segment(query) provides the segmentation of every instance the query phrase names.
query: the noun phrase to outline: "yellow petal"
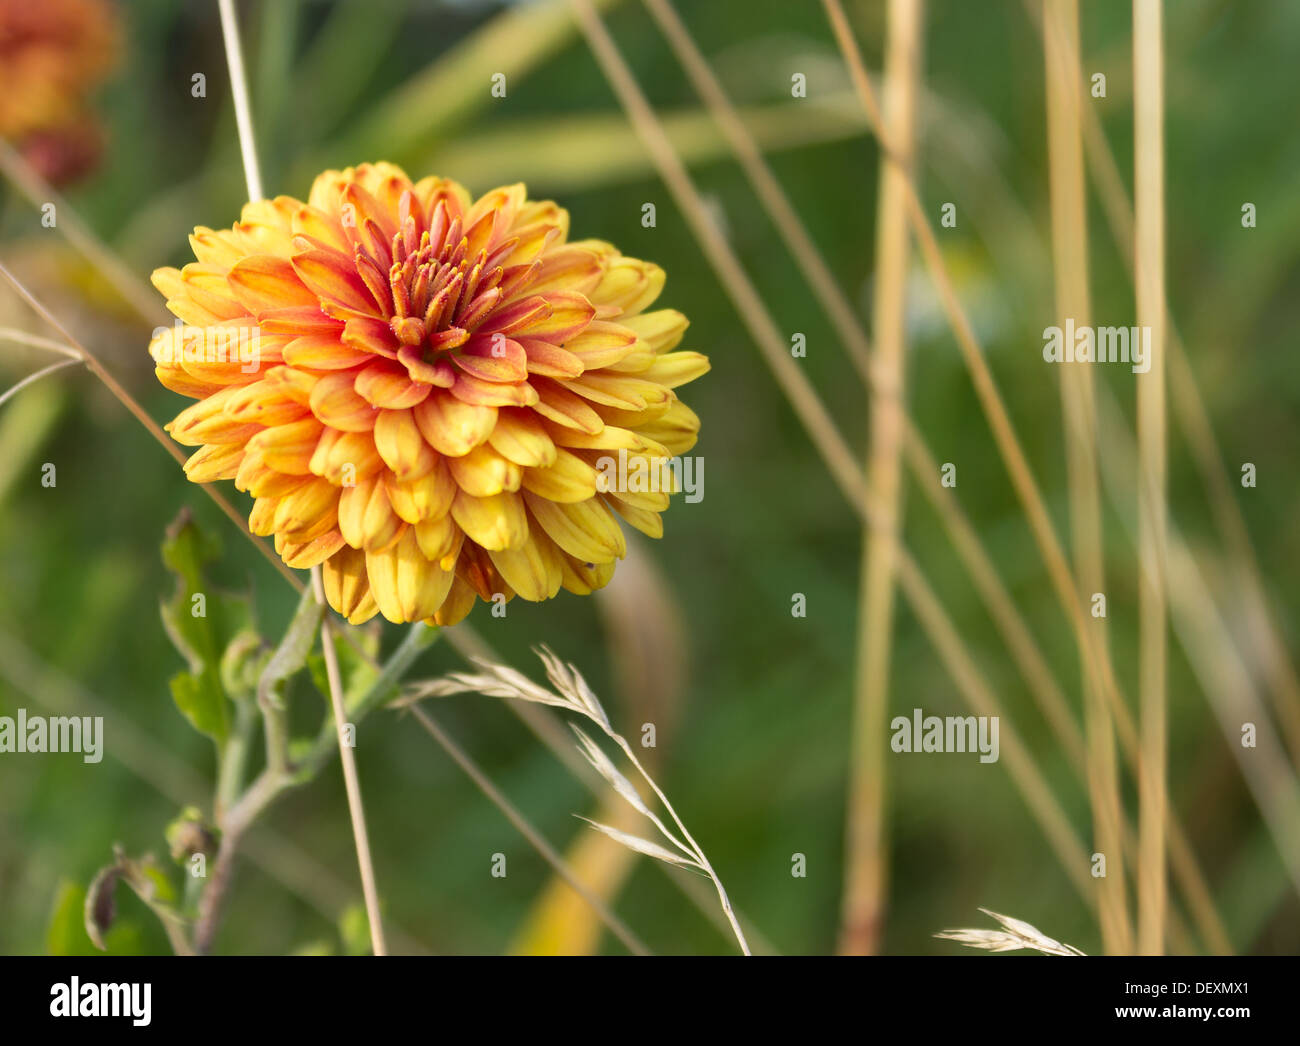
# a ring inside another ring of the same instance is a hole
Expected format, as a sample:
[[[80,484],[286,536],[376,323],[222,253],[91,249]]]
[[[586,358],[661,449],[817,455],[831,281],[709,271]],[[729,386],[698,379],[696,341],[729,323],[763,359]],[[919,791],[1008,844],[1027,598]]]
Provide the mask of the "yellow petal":
[[[371,617],[379,610],[370,592],[370,585],[367,573],[365,553],[344,545],[322,565],[322,578],[327,600],[330,606],[352,623],[359,623]]]
[[[550,467],[525,469],[522,482],[523,489],[550,500],[565,503],[583,502],[597,493],[597,473],[593,467],[572,453],[558,447],[556,460]]]
[[[421,433],[432,447],[440,453],[452,457],[462,456],[488,439],[496,423],[498,408],[465,403],[443,390],[435,390],[425,401],[413,409],[412,413]]]
[[[676,309],[664,309],[629,317],[621,317],[618,322],[633,331],[657,353],[665,353],[676,347],[680,343],[689,324],[687,318]]]
[[[456,482],[466,493],[479,497],[486,497],[506,491],[518,491],[524,470],[518,465],[506,459],[489,446],[483,445],[474,449],[463,457],[445,459]]]
[[[529,531],[523,500],[519,495],[507,492],[481,498],[470,495],[462,490],[457,495],[452,505],[451,516],[469,538],[485,549],[497,550],[520,546],[528,542]]]
[[[375,446],[380,456],[399,481],[407,481],[417,479],[427,474],[437,462],[438,456],[424,438],[409,409],[397,410],[381,410],[375,424],[373,436]]]
[[[399,541],[386,550],[366,553],[366,566],[371,588],[380,612],[385,618],[396,623],[416,621],[431,617],[438,611],[452,585],[453,574],[426,558],[419,548],[414,530],[408,528]]]
[[[421,521],[413,526],[420,549],[427,558],[440,564],[444,570],[454,570],[456,556],[464,539],[464,533],[456,523],[451,515],[447,514],[439,518]]]
[[[290,542],[280,533],[275,534],[275,548],[287,565],[295,569],[308,569],[323,563],[346,545],[342,537],[336,529],[332,529],[309,541],[298,543]]]
[[[580,503],[560,504],[530,493],[524,493],[525,501],[534,519],[561,550],[584,562],[605,563],[624,556],[626,552],[625,538],[617,521],[600,498],[593,498]]]
[[[544,424],[531,410],[518,408],[499,408],[497,421],[489,440],[490,446],[503,457],[518,465],[528,467],[544,467],[553,463],[556,456],[555,445]]]
[[[342,432],[335,429],[326,429],[323,433],[309,464],[312,472],[327,479],[336,486],[353,486],[360,480],[373,477],[384,468],[384,463],[377,450],[371,433]]]
[[[434,616],[433,621],[440,626],[447,627],[457,624],[466,617],[475,604],[477,597],[472,587],[460,578],[456,576],[442,606]]]
[[[352,548],[375,550],[388,546],[398,536],[404,524],[392,510],[382,478],[360,480],[355,487],[344,488],[339,496],[338,513],[338,528]]]
[[[521,548],[504,550],[489,550],[488,554],[500,575],[521,598],[535,602],[553,597],[558,591],[563,579],[561,555],[552,542],[542,534],[531,535]]]
[[[237,474],[245,452],[243,447],[237,444],[215,444],[201,448],[187,460],[184,467],[188,478],[194,483],[205,483],[234,478]]]
[[[669,353],[661,356],[647,369],[639,374],[639,378],[661,384],[669,388],[675,388],[694,380],[711,370],[710,360],[705,356],[696,352],[685,351]]]
[[[265,429],[249,439],[247,444],[249,451],[258,453],[265,464],[279,472],[297,475],[306,475],[311,472],[310,463],[324,428],[314,417],[309,416],[298,421]]]
[[[446,464],[446,459],[440,459],[427,474],[417,479],[403,482],[389,473],[385,478],[385,485],[393,509],[406,523],[415,524],[425,520],[442,518],[449,512],[454,498],[459,489]]]

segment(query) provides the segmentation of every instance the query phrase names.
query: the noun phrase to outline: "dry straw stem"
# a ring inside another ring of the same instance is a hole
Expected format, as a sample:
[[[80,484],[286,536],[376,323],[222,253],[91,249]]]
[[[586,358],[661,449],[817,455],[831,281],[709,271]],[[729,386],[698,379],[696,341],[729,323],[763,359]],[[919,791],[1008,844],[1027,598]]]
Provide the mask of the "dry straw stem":
[[[581,753],[601,777],[634,809],[652,823],[665,845],[591,820],[590,825],[632,850],[671,865],[699,871],[713,882],[721,905],[742,952],[748,956],[751,952],[720,878],[658,784],[644,768],[627,739],[615,731],[601,703],[575,666],[563,662],[545,646],[536,649],[553,689],[549,691],[510,667],[479,659],[480,674],[458,673],[436,680],[412,684],[396,704],[402,708],[426,698],[444,697],[469,692],[549,706],[582,716],[597,726],[624,754],[668,814],[676,829],[669,828],[643,799],[637,789],[590,737],[574,725]]]
[[[668,0],[644,0],[728,142],[747,177],[863,379],[869,392],[883,402],[899,394],[880,374],[867,337],[850,304],[766,161],[757,143]],[[922,434],[904,410],[905,450],[910,469],[938,514],[1029,689],[1073,765],[1082,774],[1084,762],[1083,740],[1065,697],[979,539],[951,491],[941,486],[938,465]]]
[[[1042,25],[1046,82],[1052,235],[1058,325],[1064,327],[1068,319],[1086,328],[1092,322],[1088,274],[1087,208],[1081,125],[1079,16],[1077,0],[1050,0],[1045,4]],[[1123,818],[1112,724],[1104,695],[1085,676],[1083,683],[1087,745],[1087,778],[1096,849],[1107,859],[1106,875],[1099,882],[1099,917],[1105,950],[1110,954],[1128,954],[1132,946],[1124,873],[1122,826]],[[1096,450],[1096,428],[1092,368],[1079,364],[1060,367],[1075,568],[1085,592],[1105,592],[1104,557]],[[1092,623],[1101,644],[1107,643],[1104,617]]]
[[[644,0],[731,146],[759,197],[870,388],[876,384],[876,373],[866,336],[808,234],[749,133],[681,21],[665,0]],[[1085,747],[1065,697],[973,529],[951,492],[940,485],[937,463],[911,419],[907,418],[906,450],[912,471],[939,515],[1027,684],[1075,770],[1082,776]],[[1174,868],[1200,930],[1211,949],[1221,954],[1233,951],[1179,821],[1170,814],[1169,841]],[[1136,767],[1137,751],[1136,730],[1120,694],[1113,694],[1126,759]],[[1136,836],[1125,824],[1125,846]],[[519,711],[541,711],[517,705]]]
[[[898,394],[883,382],[866,336],[852,308],[742,120],[685,27],[666,0],[644,0],[729,143],[749,181],[833,325],[845,349],[859,369],[869,391],[882,401]],[[1072,765],[1082,774],[1084,761],[1082,737],[1064,696],[1035,641],[958,502],[940,482],[938,465],[920,430],[903,411],[906,451],[909,467],[942,521],[1040,709],[1056,734]]]
[[[1090,684],[1102,689],[1112,710],[1122,703],[1108,651],[1096,638],[1085,615],[1080,594],[1027,461],[967,315],[956,293],[934,233],[913,182],[906,182],[905,203],[908,218],[980,402],[1059,599],[1073,627]],[[881,150],[888,156],[895,155],[895,147],[883,133],[881,110],[853,34],[838,0],[823,0],[834,34]]]
[[[1248,667],[1234,647],[1222,641],[1229,629],[1197,562],[1175,524],[1171,520],[1167,533],[1169,571],[1167,576],[1174,629],[1181,646],[1220,725],[1223,734],[1282,857],[1293,888],[1300,896],[1300,785],[1274,732]],[[1103,473],[1111,501],[1130,506],[1130,512],[1123,515],[1132,544],[1137,547],[1138,525],[1134,522],[1131,507],[1138,503],[1137,471],[1131,467],[1137,456],[1131,435],[1119,419],[1119,407],[1105,400],[1101,406],[1115,416],[1111,427],[1128,438],[1108,444],[1114,451],[1103,460]],[[1241,729],[1247,722],[1256,725],[1256,748],[1242,746]],[[1175,837],[1169,839],[1177,871]],[[1142,563],[1142,569],[1150,574],[1151,564]]]
[[[1250,616],[1249,637],[1258,645],[1257,656],[1263,662],[1273,702],[1294,765],[1300,770],[1300,684],[1265,590],[1257,555],[1226,469],[1223,456],[1172,314],[1166,314],[1165,340],[1174,413],[1200,471],[1220,537],[1231,551]],[[1124,183],[1097,114],[1087,104],[1083,108],[1087,161],[1114,241],[1131,280],[1133,276],[1134,215]],[[1079,89],[1082,94],[1086,89],[1081,79]]]
[[[914,160],[924,11],[921,0],[889,0],[885,68],[886,100],[885,120],[897,152],[891,160],[882,157],[878,196],[873,315],[877,394],[872,397],[866,482],[881,508],[885,530],[864,526],[859,597],[855,701],[846,820],[846,864],[839,948],[842,954],[876,954],[882,941],[888,892],[888,853],[886,779],[889,674],[894,604],[894,551],[902,526],[903,503],[902,448],[907,429],[904,403],[907,289],[909,269],[909,235],[902,200]]]
[[[1139,648],[1141,761],[1139,771],[1138,952],[1159,955],[1163,950],[1166,895],[1165,819],[1167,802],[1166,585],[1166,454],[1163,332],[1165,312],[1164,261],[1163,72],[1161,0],[1133,0],[1133,28],[1135,175],[1135,264],[1138,325],[1151,329],[1150,371],[1138,377],[1137,400],[1139,530],[1137,554],[1141,564],[1139,583]]]
[[[1132,213],[1123,184],[1093,109],[1087,103],[1085,83],[1076,60],[1075,88],[1081,103],[1074,110],[1083,116],[1083,138],[1113,235],[1132,277]],[[1176,812],[1170,808],[1167,812],[1167,839],[1171,864],[1188,905],[1208,948],[1216,954],[1231,954],[1232,946]],[[1136,776],[1140,758],[1136,728],[1126,703],[1122,699],[1108,710],[1114,717],[1124,757]],[[1107,447],[1127,446],[1128,461],[1135,461],[1128,426],[1119,419],[1118,410],[1112,410],[1102,428],[1102,439]],[[1214,438],[1188,369],[1188,388],[1184,390],[1197,408],[1210,444]],[[1089,437],[1079,428],[1079,420],[1071,420],[1067,435],[1073,434],[1075,439],[1096,439],[1095,416],[1090,419],[1095,428]],[[1026,0],[1026,9],[1042,30],[1046,30],[1036,0]],[[1124,847],[1136,851],[1134,831],[1124,824]],[[1096,387],[1105,400],[1114,399],[1104,385]],[[1117,456],[1113,451],[1108,463],[1113,463]],[[1167,344],[1176,349],[1173,338]],[[1099,584],[1093,591],[1103,590]]]
[[[994,952],[1033,950],[1044,954],[1062,956],[1084,956],[1083,952],[1069,944],[1064,944],[1049,937],[1027,922],[997,913],[985,908],[978,909],[1001,924],[1002,929],[966,929],[948,930],[934,934],[936,938],[951,940],[979,949]]]
[[[1004,454],[1061,601],[1075,629],[1089,686],[1101,688],[1131,763],[1138,766],[1135,730],[1117,683],[1106,647],[1097,642],[1086,620],[1075,584],[1027,469],[1011,464],[1024,459],[1017,446],[1007,446],[1007,436],[1014,442],[1014,435],[997,420],[1006,417],[968,320],[956,296],[930,226],[913,187],[908,194],[908,213],[948,316]],[[1204,935],[1222,951],[1230,950],[1191,852],[1172,815],[1165,821],[1174,849],[1175,859]],[[824,0],[833,28],[873,128],[880,127],[879,108],[859,52],[837,0]],[[887,154],[890,148],[887,141],[880,145]]]
[[[588,43],[673,196],[747,328],[847,500],[871,527],[882,525],[875,503],[852,459],[852,455],[804,375],[787,352],[784,340],[732,251],[709,216],[707,207],[690,179],[612,39],[587,0],[572,0]],[[999,702],[914,560],[898,542],[896,572],[901,588],[968,705],[980,715],[998,715],[1002,721],[1002,752],[1010,774],[1080,896],[1091,906],[1093,902],[1084,849],[1032,759],[1001,710]]]

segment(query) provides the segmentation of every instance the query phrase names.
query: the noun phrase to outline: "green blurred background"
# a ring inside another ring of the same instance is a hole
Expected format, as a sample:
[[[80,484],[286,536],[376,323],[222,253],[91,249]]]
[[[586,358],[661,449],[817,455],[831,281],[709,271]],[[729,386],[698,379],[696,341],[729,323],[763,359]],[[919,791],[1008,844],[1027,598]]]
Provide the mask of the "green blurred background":
[[[686,347],[709,353],[714,369],[684,395],[703,420],[704,500],[668,512],[664,540],[642,548],[676,609],[645,611],[650,657],[675,660],[674,627],[684,637],[680,687],[628,667],[626,634],[610,624],[641,593],[512,605],[503,620],[479,607],[469,620],[513,665],[540,676],[529,647],[543,641],[581,668],[630,737],[644,720],[661,723],[659,779],[742,909],[774,949],[790,954],[832,951],[837,937],[860,532],[619,109],[563,3],[266,0],[241,6],[266,191],[303,197],[319,169],[381,159],[463,180],[475,193],[514,180],[570,209],[575,237],[599,236],[668,270],[662,303],[691,317]],[[77,896],[119,842],[130,854],[167,851],[161,831],[179,810],[157,783],[210,811],[213,750],[175,710],[166,683],[183,665],[160,626],[158,604],[172,589],[158,552],[164,528],[186,506],[224,545],[217,571],[227,588],[252,588],[264,635],[278,637],[294,605],[294,593],[138,425],[90,376],[69,370],[18,395],[0,413],[0,712],[104,714],[106,757],[0,755],[0,953],[91,948],[75,917]],[[1295,330],[1300,272],[1296,67],[1300,59],[1300,4],[1186,0],[1166,5],[1168,282],[1171,301],[1230,469],[1255,462],[1259,487],[1236,491],[1288,640],[1300,611]],[[961,219],[940,238],[1062,536],[1068,521],[1057,374],[1039,356],[1052,311],[1042,43],[1020,0],[932,0],[927,9],[922,151],[926,206],[955,201]],[[215,2],[136,0],[123,5],[125,54],[98,102],[109,141],[101,167],[66,192],[70,206],[138,274],[186,260],[193,225],[229,226],[245,196]],[[545,863],[413,721],[382,710],[362,726],[357,751],[383,903],[399,950],[497,953],[513,947],[551,876]],[[695,0],[677,5],[865,322],[869,317],[878,158],[818,3]],[[981,923],[977,905],[1008,913],[1093,953],[1100,936],[1001,766],[958,755],[890,757],[892,884],[886,951],[954,953],[935,930]],[[868,421],[862,384],[654,24],[637,0],[603,4],[610,27],[780,325],[808,337],[803,367],[856,449],[862,449]],[[1170,662],[1171,790],[1237,950],[1284,954],[1300,950],[1300,906],[1208,704],[1175,643]],[[910,407],[937,456],[959,464],[959,496],[1077,709],[1079,686],[1074,646],[930,285],[918,267],[911,301]],[[360,890],[340,771],[336,765],[271,811],[262,842],[299,888],[244,860],[217,946],[230,954],[347,949]],[[185,402],[154,382],[144,325],[14,190],[2,187],[1,256],[163,422]],[[499,701],[466,695],[432,709],[499,786],[562,850],[587,829],[571,815],[594,813],[592,797]],[[1081,835],[1087,838],[1088,806],[926,502],[909,489],[906,537]],[[641,859],[613,905],[656,952],[731,952],[732,944],[653,866]],[[1108,97],[1093,102],[1131,185],[1130,8],[1110,0],[1083,5],[1084,69],[1108,74]],[[906,606],[897,615],[891,708],[945,715],[965,707]],[[1110,625],[1121,680],[1136,692],[1136,568],[1119,518],[1107,515]],[[1172,512],[1211,576],[1225,570],[1202,485],[1177,430],[1169,447]],[[1132,323],[1132,290],[1093,200],[1092,263],[1096,322]],[[166,951],[166,939],[145,908],[123,890],[114,950]],[[869,65],[880,68],[884,3],[847,5]],[[462,660],[443,642],[420,659],[419,677],[461,668]],[[49,333],[5,290],[0,323]],[[6,386],[43,361],[6,346]],[[294,694],[304,731],[324,707],[305,683]],[[1132,415],[1127,369],[1097,369]],[[1240,205],[1257,204],[1258,228],[1241,228]],[[808,99],[790,97],[792,73],[807,75]],[[807,618],[790,616],[794,592],[807,594]],[[507,854],[508,877],[489,875],[495,852]],[[193,73],[207,75],[207,98],[190,96]],[[641,226],[643,203],[657,204],[657,227]],[[489,94],[495,72],[507,74],[507,97]],[[44,462],[57,465],[57,487],[41,487]],[[791,877],[794,853],[806,854],[807,877]]]

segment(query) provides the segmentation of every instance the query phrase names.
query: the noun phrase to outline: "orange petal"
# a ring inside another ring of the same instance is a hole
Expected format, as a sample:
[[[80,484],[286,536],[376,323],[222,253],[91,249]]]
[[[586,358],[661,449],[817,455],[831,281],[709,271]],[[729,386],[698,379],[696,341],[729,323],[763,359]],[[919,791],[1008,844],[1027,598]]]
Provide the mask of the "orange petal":
[[[297,252],[292,259],[292,267],[303,284],[322,299],[363,314],[377,314],[378,306],[349,258],[337,252],[315,249]]]
[[[373,362],[357,373],[355,380],[355,391],[374,406],[394,410],[413,407],[424,401],[434,387],[424,382],[413,381],[407,369],[401,363],[380,359]]]
[[[462,370],[485,381],[503,383],[524,381],[528,375],[527,358],[523,346],[518,342],[497,333],[490,335],[477,335],[471,338],[454,358],[457,366]]]
[[[310,404],[313,413],[325,424],[344,431],[358,432],[371,431],[378,411],[356,392],[354,387],[355,375],[350,371],[337,371],[320,378],[312,390]]]
[[[525,324],[517,329],[518,333],[560,344],[580,333],[595,318],[596,310],[586,297],[578,292],[549,292],[545,297],[553,309],[550,315]]]
[[[232,292],[250,313],[256,315],[265,310],[280,310],[291,307],[318,307],[318,299],[297,276],[291,263],[286,259],[269,255],[255,255],[244,259],[231,269],[226,278]]]
[[[504,383],[488,382],[460,369],[450,390],[457,399],[467,404],[483,406],[529,406],[537,401],[538,394],[529,382]]]
[[[355,367],[369,362],[373,357],[341,341],[338,333],[330,332],[297,337],[284,348],[283,355],[285,362],[293,366],[321,370],[340,370]]]

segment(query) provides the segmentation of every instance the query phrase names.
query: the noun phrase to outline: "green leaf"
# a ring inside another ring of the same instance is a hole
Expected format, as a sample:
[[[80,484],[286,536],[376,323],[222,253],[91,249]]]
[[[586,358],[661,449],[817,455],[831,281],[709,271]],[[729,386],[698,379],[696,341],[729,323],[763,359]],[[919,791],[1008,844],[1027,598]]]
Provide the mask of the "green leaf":
[[[168,681],[175,704],[197,730],[219,742],[224,742],[229,733],[229,720],[225,705],[225,696],[220,686],[214,682],[210,673],[204,672],[197,675],[191,672],[181,672]]]
[[[163,562],[177,576],[173,595],[161,604],[161,618],[168,636],[188,663],[188,670],[170,680],[174,702],[194,727],[221,745],[229,735],[231,715],[221,669],[227,649],[237,641],[243,650],[248,644],[248,633],[252,631],[252,611],[249,596],[222,592],[207,578],[205,567],[219,555],[219,544],[200,530],[188,510],[183,510],[167,531],[161,550]]]

